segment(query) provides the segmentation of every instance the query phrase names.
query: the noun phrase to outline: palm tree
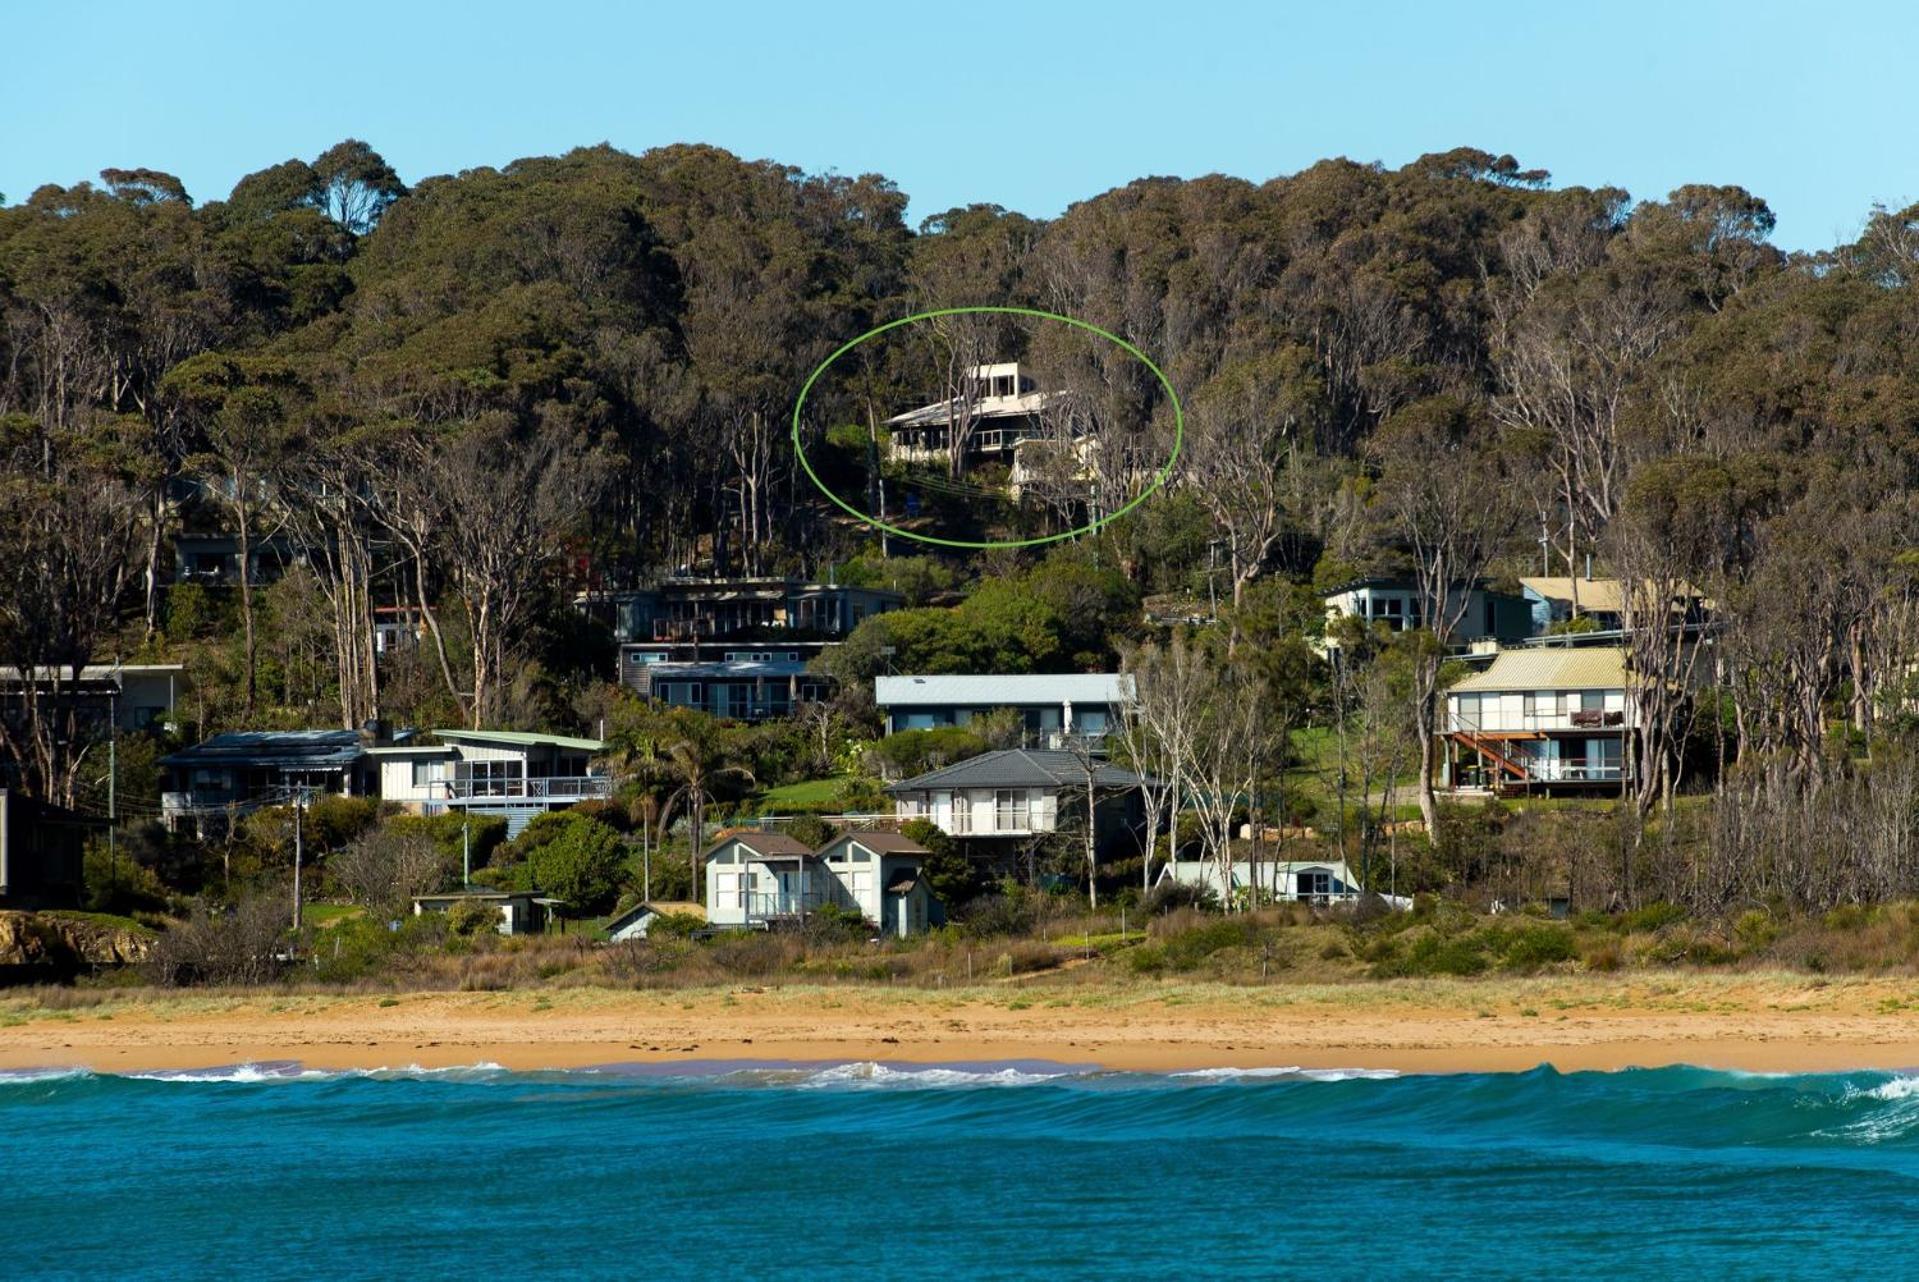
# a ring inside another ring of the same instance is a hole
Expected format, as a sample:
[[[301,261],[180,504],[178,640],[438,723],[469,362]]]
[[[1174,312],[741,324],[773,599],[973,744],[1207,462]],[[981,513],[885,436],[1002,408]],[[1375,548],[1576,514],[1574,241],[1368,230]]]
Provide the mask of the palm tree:
[[[668,743],[660,765],[666,778],[677,785],[666,799],[661,818],[661,832],[664,837],[674,806],[685,805],[690,819],[690,861],[695,900],[704,903],[704,888],[700,863],[704,842],[706,805],[714,800],[712,788],[723,780],[734,779],[752,787],[757,781],[750,768],[728,761],[722,744],[709,723],[688,723],[686,733]]]

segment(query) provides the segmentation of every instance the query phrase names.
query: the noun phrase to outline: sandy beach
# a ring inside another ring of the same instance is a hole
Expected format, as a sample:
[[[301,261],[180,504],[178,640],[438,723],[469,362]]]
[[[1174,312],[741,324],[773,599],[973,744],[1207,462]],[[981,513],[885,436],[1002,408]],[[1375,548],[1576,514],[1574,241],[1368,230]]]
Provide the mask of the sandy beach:
[[[748,1060],[941,1062],[1026,1059],[1151,1071],[1222,1067],[1358,1067],[1420,1072],[1515,1071],[1547,1063],[1566,1071],[1682,1063],[1757,1072],[1919,1068],[1919,980],[1823,979],[1784,975],[1688,975],[1284,986],[1154,985],[937,991],[846,987],[743,987],[657,992],[584,988],[396,995],[123,993],[0,997],[0,1069],[86,1067],[101,1071],[143,1071],[288,1060],[323,1069],[496,1064],[515,1069],[570,1068],[633,1062]]]

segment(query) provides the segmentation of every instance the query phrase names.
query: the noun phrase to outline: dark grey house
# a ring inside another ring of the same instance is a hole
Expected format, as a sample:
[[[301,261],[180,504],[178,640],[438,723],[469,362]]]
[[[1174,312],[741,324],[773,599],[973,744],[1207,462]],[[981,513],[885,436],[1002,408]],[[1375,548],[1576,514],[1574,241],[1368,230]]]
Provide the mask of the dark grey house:
[[[78,907],[84,898],[83,857],[87,839],[105,829],[106,823],[0,787],[0,908],[24,910]]]
[[[360,733],[348,730],[226,732],[160,759],[167,776],[162,797],[162,819],[169,827],[204,826],[206,821],[289,801],[297,792],[378,795],[377,765],[369,756]]]

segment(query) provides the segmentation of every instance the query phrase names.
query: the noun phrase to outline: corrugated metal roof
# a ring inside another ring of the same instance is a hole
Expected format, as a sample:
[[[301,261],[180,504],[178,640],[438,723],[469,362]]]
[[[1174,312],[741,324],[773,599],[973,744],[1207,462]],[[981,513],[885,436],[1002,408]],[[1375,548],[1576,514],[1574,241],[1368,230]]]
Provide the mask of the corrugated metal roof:
[[[346,769],[365,754],[359,735],[351,730],[308,731],[226,732],[160,759],[162,765],[206,768],[232,766],[314,770]]]
[[[606,745],[600,740],[527,732],[492,730],[443,729],[434,731],[437,736],[454,742],[471,741],[485,744],[490,743],[524,747],[546,745],[592,752],[602,751]]]
[[[1129,698],[1133,685],[1131,675],[1114,673],[1082,674],[910,675],[876,677],[874,702],[882,707],[941,705],[994,707],[1028,704],[1118,704]]]
[[[1501,651],[1485,671],[1471,675],[1450,688],[1450,692],[1595,689],[1625,689],[1628,683],[1625,667],[1626,652],[1620,648],[1588,648],[1568,647]]]
[[[1621,611],[1621,587],[1619,579],[1575,579],[1568,577],[1523,577],[1519,580],[1523,587],[1548,600],[1570,603],[1574,599],[1575,583],[1580,610],[1613,613]]]
[[[1064,750],[1007,749],[985,753],[890,786],[885,790],[892,795],[936,789],[1054,787],[1084,786],[1087,771],[1078,755]],[[1101,761],[1094,766],[1094,783],[1097,788],[1125,789],[1140,786],[1139,776]]]

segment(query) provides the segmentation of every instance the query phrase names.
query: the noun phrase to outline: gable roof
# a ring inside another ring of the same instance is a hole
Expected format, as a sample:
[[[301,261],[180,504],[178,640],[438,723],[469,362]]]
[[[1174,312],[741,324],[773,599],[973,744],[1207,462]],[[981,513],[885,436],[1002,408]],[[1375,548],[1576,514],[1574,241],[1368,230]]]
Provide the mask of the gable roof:
[[[604,751],[605,745],[601,740],[528,732],[496,730],[442,729],[433,732],[439,738],[457,743],[470,741],[478,744],[523,747],[547,745],[591,752]]]
[[[918,843],[898,833],[878,830],[850,830],[841,834],[820,849],[821,855],[837,846],[849,842],[855,842],[878,854],[896,854],[923,855],[931,853]]]
[[[662,911],[649,902],[644,900],[623,911],[616,913],[603,924],[603,929],[610,933],[616,931],[641,919],[650,914],[657,916],[663,915]]]
[[[1625,669],[1626,650],[1616,647],[1556,647],[1501,651],[1486,670],[1471,675],[1448,689],[1448,693],[1540,690],[1624,689],[1631,683]]]
[[[889,786],[886,790],[891,795],[934,789],[1042,787],[1047,788],[1085,786],[1087,768],[1078,755],[1066,750],[1006,749],[988,752]],[[1142,777],[1102,761],[1093,764],[1093,787],[1123,790],[1140,786]]]
[[[365,749],[358,733],[350,730],[305,730],[301,731],[246,731],[224,732],[160,759],[159,765],[210,768],[237,766],[303,770],[344,770],[364,756]]]
[[[725,833],[712,844],[701,857],[705,858],[725,846],[738,843],[763,856],[784,856],[812,854],[811,849],[804,843],[784,833],[748,829]]]

